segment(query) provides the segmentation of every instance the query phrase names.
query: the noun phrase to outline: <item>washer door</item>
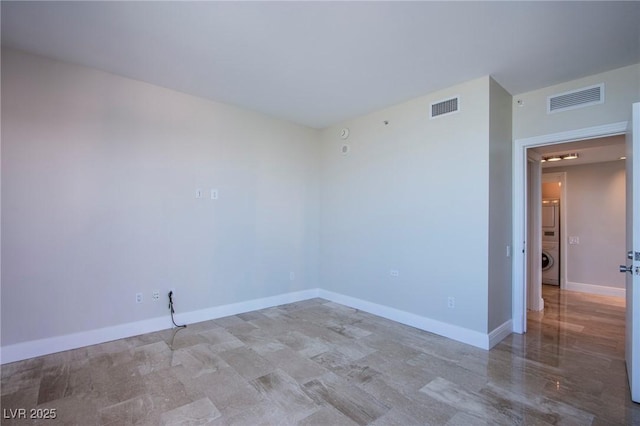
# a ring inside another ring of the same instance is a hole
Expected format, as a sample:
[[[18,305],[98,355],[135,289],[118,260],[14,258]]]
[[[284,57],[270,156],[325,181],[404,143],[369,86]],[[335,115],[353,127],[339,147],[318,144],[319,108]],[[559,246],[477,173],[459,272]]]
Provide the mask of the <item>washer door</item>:
[[[543,250],[542,253],[542,271],[544,271],[548,270],[553,266],[554,262],[553,257],[547,252]]]

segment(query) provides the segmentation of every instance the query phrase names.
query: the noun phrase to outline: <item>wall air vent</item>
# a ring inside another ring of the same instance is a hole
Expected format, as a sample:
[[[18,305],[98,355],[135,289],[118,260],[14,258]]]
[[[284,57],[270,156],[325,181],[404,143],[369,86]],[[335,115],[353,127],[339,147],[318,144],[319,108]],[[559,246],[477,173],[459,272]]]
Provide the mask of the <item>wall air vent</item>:
[[[430,118],[434,118],[458,112],[459,110],[459,96],[457,96],[452,98],[436,102],[430,104]]]
[[[572,91],[549,96],[547,100],[547,113],[552,113],[574,109],[604,103],[604,83]]]

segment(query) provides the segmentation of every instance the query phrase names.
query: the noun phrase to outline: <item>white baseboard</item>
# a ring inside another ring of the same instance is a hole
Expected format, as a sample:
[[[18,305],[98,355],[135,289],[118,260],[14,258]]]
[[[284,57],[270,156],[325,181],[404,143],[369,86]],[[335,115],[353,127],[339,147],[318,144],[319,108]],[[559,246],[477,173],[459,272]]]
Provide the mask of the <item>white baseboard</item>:
[[[166,329],[171,327],[170,321],[165,317],[161,318],[156,318],[129,323],[65,335],[23,342],[6,346],[0,347],[0,362],[3,364],[78,348],[119,339]]]
[[[319,296],[319,289],[306,290],[282,294],[280,295],[246,301],[225,305],[175,315],[176,322],[181,323],[195,323],[253,311],[314,298]]]
[[[489,333],[489,348],[492,348],[513,332],[513,321],[510,319],[499,326]]]
[[[319,297],[382,317],[429,332],[483,349],[491,349],[490,335],[425,317],[404,311],[356,298],[320,289],[319,292]],[[509,334],[511,331],[511,327],[509,327]]]
[[[319,297],[445,337],[483,349],[489,349],[506,337],[512,332],[512,321],[509,320],[488,334],[461,327],[382,305],[345,295],[320,289],[312,289],[214,307],[175,315],[176,322],[190,324],[305,300]],[[171,324],[166,316],[78,333],[13,344],[0,348],[0,364],[4,364],[58,352],[162,330],[170,328]]]
[[[172,325],[168,316],[161,317],[76,333],[48,338],[24,342],[6,346],[0,348],[0,364],[4,364],[40,356],[143,334],[171,328]],[[257,310],[318,297],[318,288],[247,301],[179,314],[175,315],[176,322],[189,324]]]
[[[618,288],[588,284],[572,282],[566,282],[565,290],[575,291],[593,294],[609,296],[620,297],[624,298],[626,294],[626,288]]]

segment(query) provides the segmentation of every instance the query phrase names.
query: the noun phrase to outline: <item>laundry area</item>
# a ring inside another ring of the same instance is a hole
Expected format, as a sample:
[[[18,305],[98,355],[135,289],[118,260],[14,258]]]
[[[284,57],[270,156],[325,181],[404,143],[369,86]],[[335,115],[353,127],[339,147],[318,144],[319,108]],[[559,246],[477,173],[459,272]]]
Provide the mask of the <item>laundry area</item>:
[[[542,283],[559,286],[560,282],[560,246],[561,242],[560,235],[560,200],[556,198],[551,199],[543,199],[541,220],[542,228]]]
[[[547,285],[558,286],[562,289],[604,295],[624,297],[624,275],[618,272],[618,265],[625,261],[625,163],[622,157],[611,161],[581,162],[593,150],[585,148],[577,149],[572,144],[569,149],[580,152],[580,158],[565,162],[556,162],[550,167],[543,163],[541,198],[541,283]],[[624,138],[609,138],[606,142],[616,147],[623,147]]]

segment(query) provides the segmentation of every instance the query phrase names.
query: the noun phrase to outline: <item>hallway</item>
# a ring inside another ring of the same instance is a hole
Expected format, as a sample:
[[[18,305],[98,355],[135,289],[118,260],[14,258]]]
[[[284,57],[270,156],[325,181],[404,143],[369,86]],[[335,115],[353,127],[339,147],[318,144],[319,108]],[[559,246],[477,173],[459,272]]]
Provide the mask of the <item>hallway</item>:
[[[520,391],[529,397],[535,397],[539,392],[547,398],[565,403],[597,415],[592,425],[612,424],[640,425],[640,405],[631,403],[624,360],[625,342],[625,301],[621,298],[561,290],[555,286],[543,285],[544,312],[528,312],[528,332],[524,335],[513,335],[501,342],[494,350],[504,350],[527,361],[514,360],[512,366],[522,368],[522,381]]]

